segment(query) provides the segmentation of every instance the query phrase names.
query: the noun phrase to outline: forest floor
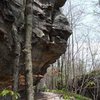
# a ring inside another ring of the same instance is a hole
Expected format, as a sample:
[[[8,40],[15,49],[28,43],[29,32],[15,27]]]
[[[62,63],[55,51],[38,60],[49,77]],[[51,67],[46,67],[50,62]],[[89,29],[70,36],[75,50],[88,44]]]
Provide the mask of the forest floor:
[[[65,100],[63,99],[61,94],[52,93],[48,92],[40,92],[42,93],[37,93],[35,97],[36,99],[37,100]]]
[[[69,93],[71,92],[64,94],[66,93],[59,93],[61,92],[56,93],[52,92],[39,92],[41,93],[37,93],[35,97],[35,100],[93,100],[91,99],[77,94]]]

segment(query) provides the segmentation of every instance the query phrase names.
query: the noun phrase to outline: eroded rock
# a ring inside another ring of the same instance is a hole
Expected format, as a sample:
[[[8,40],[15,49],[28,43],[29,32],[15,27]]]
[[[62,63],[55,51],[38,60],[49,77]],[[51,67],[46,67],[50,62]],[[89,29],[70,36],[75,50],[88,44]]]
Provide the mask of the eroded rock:
[[[63,6],[66,0],[34,0],[33,7],[33,27],[32,46],[32,57],[33,67],[34,81],[35,79],[34,84],[37,84],[41,78],[42,77],[34,77],[37,75],[43,75],[46,73],[46,69],[50,66],[48,65],[51,64],[55,62],[66,50],[66,43],[68,38],[71,34],[72,33],[68,22],[65,16],[61,13],[59,8]],[[22,0],[0,0],[0,77],[6,78],[6,76],[10,76],[6,79],[6,86],[8,82],[10,79],[10,83],[12,79],[10,78],[12,74],[12,70],[13,68],[12,63],[15,56],[14,53],[14,40],[12,28],[13,24],[16,25],[18,32],[19,40],[21,45],[22,51],[21,49],[20,65],[21,75],[23,72],[24,66],[23,57],[24,35],[25,37],[24,28],[24,1]],[[0,84],[1,83],[5,81],[0,80]]]

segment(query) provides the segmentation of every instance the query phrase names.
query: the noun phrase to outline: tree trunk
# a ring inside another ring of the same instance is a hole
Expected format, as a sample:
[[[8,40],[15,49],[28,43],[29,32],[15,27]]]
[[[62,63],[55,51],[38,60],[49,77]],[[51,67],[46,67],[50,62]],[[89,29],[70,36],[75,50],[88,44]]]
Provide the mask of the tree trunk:
[[[51,79],[52,77],[51,81],[52,89],[54,89],[54,75],[53,77],[54,73],[53,72],[54,68],[52,63],[51,67],[52,65],[52,72],[51,76],[52,74]]]
[[[25,47],[24,51],[25,55],[25,67],[26,81],[27,96],[27,100],[34,100],[34,95],[33,80],[32,65],[32,55],[31,51],[32,47],[31,45],[32,33],[32,12],[33,14],[32,5],[32,1],[34,0],[26,0],[25,13],[25,31],[26,35],[25,40]]]
[[[18,33],[16,28],[13,24],[13,38],[15,46],[14,47],[14,54],[13,67],[13,91],[18,92],[18,88],[19,78],[19,65],[20,53],[20,49],[21,49],[18,35],[17,33]],[[15,100],[15,97],[12,97],[12,100]]]
[[[13,27],[13,31],[15,31],[13,33],[15,34],[13,34],[15,46],[14,49],[14,54],[15,58],[13,64],[14,68],[13,66],[14,69],[13,70],[13,81],[14,79],[13,87],[13,91],[18,91],[18,81],[19,69],[19,65],[20,51],[20,43],[18,38],[17,31],[16,27]]]
[[[63,88],[63,69],[64,65],[63,56],[62,54],[61,61],[61,86],[62,84],[61,88]]]

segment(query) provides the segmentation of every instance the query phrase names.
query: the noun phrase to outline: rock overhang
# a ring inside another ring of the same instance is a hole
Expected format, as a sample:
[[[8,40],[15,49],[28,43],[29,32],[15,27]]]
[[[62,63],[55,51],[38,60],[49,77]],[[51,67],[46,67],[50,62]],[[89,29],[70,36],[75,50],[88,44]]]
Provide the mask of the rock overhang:
[[[36,74],[40,75],[44,75],[48,66],[56,61],[66,50],[67,44],[67,40],[72,33],[70,26],[66,17],[62,14],[58,8],[62,7],[64,4],[66,0],[34,0],[33,7],[33,26],[32,45],[32,53],[33,71],[34,75]],[[2,47],[2,49],[0,46],[0,52],[5,54],[0,57],[1,58],[0,61],[0,73],[5,76],[5,73],[1,73],[6,71],[7,75],[11,75],[13,67],[12,64],[14,56],[13,53],[14,52],[13,49],[14,44],[13,40],[12,25],[15,24],[18,30],[18,34],[20,39],[20,43],[23,50],[24,37],[25,33],[24,35],[24,9],[23,0],[1,0],[0,2],[0,25],[0,43]],[[20,62],[20,66],[22,66],[22,64],[24,68],[24,62],[21,60]],[[35,82],[36,85],[40,78],[36,78],[34,77],[36,81]],[[22,59],[23,59],[23,53],[21,49],[21,55],[22,55],[20,59]],[[4,3],[2,2],[6,2],[6,6]],[[4,10],[4,12],[1,11],[2,10]],[[5,18],[2,17],[5,16]],[[1,50],[5,49],[4,50],[4,51]],[[22,69],[24,69],[23,68],[19,68]],[[8,69],[9,67],[9,71]]]

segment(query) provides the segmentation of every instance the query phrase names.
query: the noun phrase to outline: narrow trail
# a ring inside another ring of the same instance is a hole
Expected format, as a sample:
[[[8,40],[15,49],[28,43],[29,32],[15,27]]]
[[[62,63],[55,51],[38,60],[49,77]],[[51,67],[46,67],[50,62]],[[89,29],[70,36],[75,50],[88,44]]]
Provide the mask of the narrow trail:
[[[61,94],[57,94],[48,92],[42,92],[37,94],[36,94],[35,98],[37,98],[34,100],[65,100],[63,99]]]

